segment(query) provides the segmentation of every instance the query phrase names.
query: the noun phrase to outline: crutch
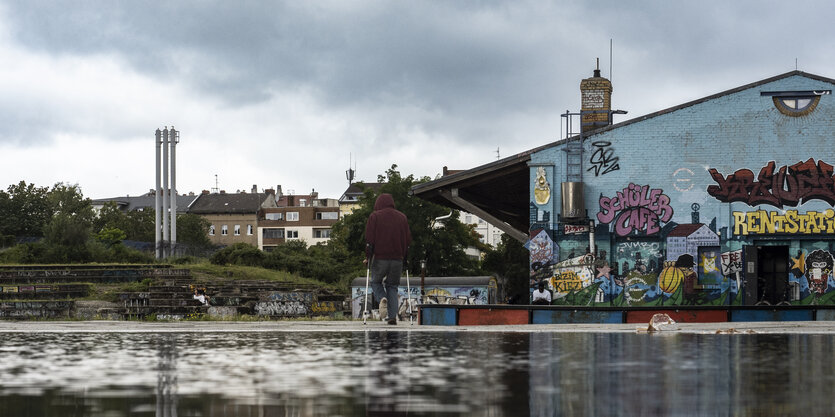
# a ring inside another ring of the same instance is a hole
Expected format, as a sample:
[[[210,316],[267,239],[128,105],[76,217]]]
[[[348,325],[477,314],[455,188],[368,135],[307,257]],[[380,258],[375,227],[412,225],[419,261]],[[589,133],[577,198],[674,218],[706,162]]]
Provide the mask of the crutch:
[[[411,300],[410,282],[409,275],[408,267],[406,268],[407,288],[407,298],[408,310],[410,325],[413,325],[412,307]]]
[[[366,281],[365,292],[365,296],[363,312],[363,325],[367,324],[367,317],[369,316],[368,305],[369,286],[370,274],[371,262],[373,262],[373,256],[372,259],[369,263],[367,267]]]

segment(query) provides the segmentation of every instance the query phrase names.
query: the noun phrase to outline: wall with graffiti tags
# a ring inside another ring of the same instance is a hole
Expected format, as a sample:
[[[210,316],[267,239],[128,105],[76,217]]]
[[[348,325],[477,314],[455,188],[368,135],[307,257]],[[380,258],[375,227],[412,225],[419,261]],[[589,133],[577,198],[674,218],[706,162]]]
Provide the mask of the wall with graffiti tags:
[[[457,304],[461,305],[492,304],[497,303],[497,280],[493,277],[474,277],[446,279],[437,277],[427,277],[427,281],[424,286],[423,302],[429,304]],[[412,308],[415,313],[421,298],[420,277],[412,277],[410,285],[406,285],[405,277],[401,277],[401,284],[398,288],[399,302],[399,314],[403,320],[408,317],[408,304],[411,299]],[[352,281],[351,294],[351,305],[353,318],[361,318],[366,293],[365,278],[359,278]],[[369,285],[369,306],[373,304],[373,293]],[[461,280],[471,282],[462,284]],[[445,280],[450,282],[443,284]]]
[[[561,217],[561,183],[568,180],[566,141],[537,150],[530,156],[530,216],[531,289],[540,281],[548,282],[555,304],[615,306],[724,305],[768,303],[799,304],[835,304],[835,155],[832,151],[832,133],[835,129],[835,101],[830,80],[795,73],[756,83],[620,124],[583,138],[582,179],[586,219],[566,221]],[[772,97],[781,92],[809,95],[816,103],[815,110],[796,117],[777,110]],[[769,264],[759,254],[782,254]],[[744,286],[757,286],[755,293],[745,298]],[[753,283],[751,277],[767,276],[768,282]],[[776,265],[785,272],[766,272]]]

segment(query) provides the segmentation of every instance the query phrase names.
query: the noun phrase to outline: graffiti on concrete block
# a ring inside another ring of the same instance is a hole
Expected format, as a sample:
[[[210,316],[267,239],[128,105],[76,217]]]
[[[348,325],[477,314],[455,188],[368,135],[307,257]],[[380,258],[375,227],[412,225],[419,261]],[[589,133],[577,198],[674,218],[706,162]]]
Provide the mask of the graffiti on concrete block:
[[[775,161],[770,161],[762,168],[756,177],[750,169],[740,169],[726,177],[713,168],[709,169],[709,173],[717,184],[708,186],[707,193],[722,202],[743,202],[752,206],[761,205],[770,205],[780,208],[784,206],[796,206],[812,200],[821,200],[831,205],[835,204],[835,178],[833,178],[833,166],[821,161],[816,162],[811,158],[806,161],[789,166],[783,166],[777,169]]]
[[[311,311],[314,313],[329,313],[336,312],[336,303],[332,301],[319,301],[311,304]]]
[[[267,295],[267,300],[271,301],[286,302],[292,301],[296,301],[309,304],[313,302],[313,294],[309,292],[272,292]]]
[[[268,301],[266,302],[258,302],[255,306],[255,312],[257,315],[268,316],[297,316],[306,315],[310,313],[308,305],[300,301]]]
[[[614,156],[614,150],[610,147],[612,142],[604,141],[596,141],[591,144],[595,149],[592,154],[590,160],[591,167],[586,170],[589,171],[594,171],[595,176],[605,175],[606,174],[620,169],[618,161],[620,157]]]
[[[635,231],[644,232],[648,235],[658,233],[661,229],[661,223],[669,221],[673,215],[673,210],[670,204],[670,198],[660,189],[651,189],[648,185],[640,186],[631,182],[626,188],[617,192],[615,196],[609,197],[602,196],[599,200],[600,211],[597,215],[597,220],[604,224],[614,223],[614,232],[620,236],[625,236]]]

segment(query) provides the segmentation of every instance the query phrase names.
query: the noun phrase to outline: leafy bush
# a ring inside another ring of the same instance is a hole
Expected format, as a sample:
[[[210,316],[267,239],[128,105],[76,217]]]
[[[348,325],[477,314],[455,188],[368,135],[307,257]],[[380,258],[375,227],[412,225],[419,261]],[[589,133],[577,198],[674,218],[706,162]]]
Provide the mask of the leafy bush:
[[[244,243],[238,243],[217,251],[210,259],[211,263],[218,265],[230,265],[257,266],[263,266],[265,257],[265,253],[254,246]]]

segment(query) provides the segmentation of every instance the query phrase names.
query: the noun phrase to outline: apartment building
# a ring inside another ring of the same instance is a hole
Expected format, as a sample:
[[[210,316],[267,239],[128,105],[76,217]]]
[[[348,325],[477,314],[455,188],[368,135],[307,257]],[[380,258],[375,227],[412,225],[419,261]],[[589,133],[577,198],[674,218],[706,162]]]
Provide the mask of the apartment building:
[[[310,194],[302,195],[279,195],[276,207],[266,207],[259,210],[257,217],[257,234],[256,243],[259,249],[270,251],[283,242],[296,240],[305,242],[308,246],[326,242],[330,239],[332,227],[339,219],[340,215],[339,205],[337,199],[318,198],[318,194],[314,190]]]
[[[209,240],[216,245],[226,246],[238,243],[258,244],[258,237],[256,233],[258,225],[258,216],[259,210],[277,207],[275,194],[274,190],[268,189],[258,194],[253,187],[253,192],[245,192],[227,193],[223,191],[216,193],[203,192],[189,207],[188,212],[199,215],[208,220],[211,224],[208,233]]]

